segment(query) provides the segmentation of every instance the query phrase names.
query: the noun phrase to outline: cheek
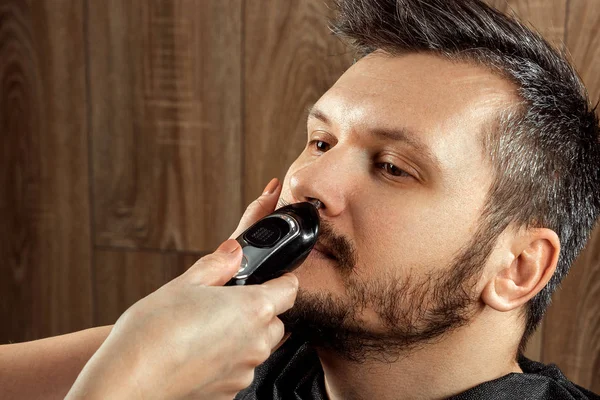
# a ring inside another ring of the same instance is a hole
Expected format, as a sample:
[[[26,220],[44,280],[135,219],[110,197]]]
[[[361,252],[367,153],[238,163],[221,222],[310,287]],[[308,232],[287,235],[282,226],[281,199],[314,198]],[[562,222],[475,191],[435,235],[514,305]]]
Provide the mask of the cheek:
[[[480,208],[473,205],[469,206],[462,202],[454,202],[449,199],[405,199],[397,199],[391,204],[382,204],[379,197],[377,207],[365,207],[355,213],[355,240],[360,259],[359,271],[367,280],[367,275],[400,272],[404,276],[409,270],[417,275],[437,269],[447,267],[463,246],[469,242],[476,228],[476,211]]]

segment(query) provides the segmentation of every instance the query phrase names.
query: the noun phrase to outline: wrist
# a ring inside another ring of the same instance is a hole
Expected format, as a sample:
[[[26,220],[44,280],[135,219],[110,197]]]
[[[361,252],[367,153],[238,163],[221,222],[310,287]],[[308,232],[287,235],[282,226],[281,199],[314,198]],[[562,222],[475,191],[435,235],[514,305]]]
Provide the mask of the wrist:
[[[105,343],[94,355],[84,367],[65,399],[135,399],[147,399],[145,388],[138,386],[140,370],[137,359],[131,351],[120,351],[117,343],[111,343],[110,336]]]

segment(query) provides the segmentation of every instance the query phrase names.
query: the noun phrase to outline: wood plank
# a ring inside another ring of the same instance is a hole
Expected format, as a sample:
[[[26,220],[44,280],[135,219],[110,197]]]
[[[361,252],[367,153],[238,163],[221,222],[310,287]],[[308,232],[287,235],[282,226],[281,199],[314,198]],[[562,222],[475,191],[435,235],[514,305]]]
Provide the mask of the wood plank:
[[[96,325],[104,325],[113,324],[124,311],[137,301],[151,293],[189,268],[202,254],[165,253],[137,251],[97,250],[95,254],[96,275],[95,288],[97,295],[97,304],[94,321]]]
[[[73,0],[34,1],[6,0],[0,3],[0,163],[0,254],[1,263],[0,343],[30,340],[87,328],[92,325],[91,298],[91,255],[86,104],[85,63],[82,2]]]
[[[578,259],[556,295],[547,315],[544,336],[544,358],[556,363],[568,377],[577,383],[596,392],[600,392],[600,228],[596,228],[585,250]],[[571,54],[575,65],[587,87],[594,105],[600,98],[600,8],[595,0],[570,1],[567,25],[566,45]]]
[[[108,1],[89,1],[90,52],[93,148],[93,170],[97,245],[137,248],[174,249],[190,251],[211,250],[229,236],[237,224],[241,209],[241,0],[112,0]]]
[[[246,2],[245,10],[244,65],[244,100],[244,156],[245,162],[244,201],[247,205],[260,193],[266,183],[273,177],[283,178],[289,166],[301,152],[306,143],[306,108],[314,103],[352,63],[353,55],[327,29],[327,19],[331,12],[322,0],[311,0],[276,2],[264,0]]]
[[[600,57],[600,8],[598,2],[593,0],[578,0],[576,1],[571,1],[569,7],[569,17],[567,23],[567,35],[566,40],[567,48],[572,58],[578,72],[582,78],[589,92],[590,98],[595,105],[600,99],[600,69],[599,65]]]
[[[539,32],[551,43],[558,48],[562,49],[564,45],[565,20],[567,5],[567,0],[483,0],[488,4],[509,15],[516,16],[528,25]]]

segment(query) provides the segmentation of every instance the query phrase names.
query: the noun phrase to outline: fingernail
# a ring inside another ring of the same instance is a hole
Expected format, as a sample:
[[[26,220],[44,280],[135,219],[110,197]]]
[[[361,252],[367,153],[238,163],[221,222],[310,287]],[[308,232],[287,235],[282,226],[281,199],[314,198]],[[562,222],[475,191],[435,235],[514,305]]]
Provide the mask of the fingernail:
[[[234,253],[241,247],[235,239],[229,239],[221,244],[217,249],[217,251],[219,251],[227,253]]]
[[[279,184],[279,180],[277,178],[273,178],[268,184],[265,188],[262,194],[264,195],[268,195],[273,193],[275,191]]]

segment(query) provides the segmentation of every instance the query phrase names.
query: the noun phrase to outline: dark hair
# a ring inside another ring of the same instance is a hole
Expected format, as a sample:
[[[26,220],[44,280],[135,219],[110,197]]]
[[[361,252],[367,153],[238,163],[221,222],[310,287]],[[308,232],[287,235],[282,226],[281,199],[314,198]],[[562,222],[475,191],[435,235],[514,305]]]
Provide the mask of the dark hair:
[[[600,211],[600,151],[598,119],[589,102],[587,93],[576,72],[563,55],[536,33],[514,18],[509,17],[477,0],[337,0],[338,16],[332,24],[332,31],[347,40],[364,56],[378,48],[394,56],[414,52],[429,52],[454,60],[476,63],[487,67],[515,84],[521,101],[498,115],[493,128],[483,137],[484,147],[489,153],[495,176],[482,217],[486,232],[492,236],[491,244],[511,223],[521,227],[546,227],[556,231],[561,243],[561,251],[556,271],[547,286],[525,306],[525,329],[519,348],[520,353],[539,324],[554,292],[587,240]]]

